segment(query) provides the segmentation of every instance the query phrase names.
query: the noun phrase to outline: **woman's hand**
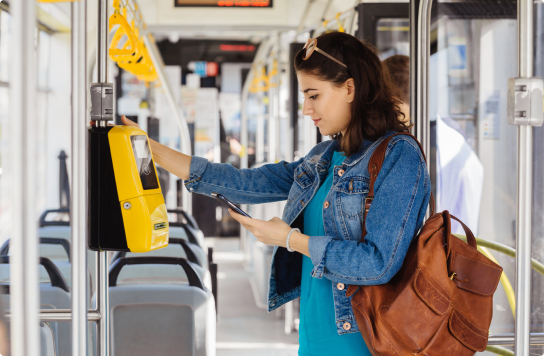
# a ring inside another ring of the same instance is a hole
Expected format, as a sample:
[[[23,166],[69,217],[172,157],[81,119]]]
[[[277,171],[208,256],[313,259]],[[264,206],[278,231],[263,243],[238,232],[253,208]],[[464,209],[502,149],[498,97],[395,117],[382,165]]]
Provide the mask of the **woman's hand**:
[[[256,237],[261,242],[267,245],[286,247],[286,242],[287,236],[292,229],[289,225],[279,218],[275,217],[268,221],[250,218],[237,213],[229,208],[228,210],[231,216],[240,223]],[[290,238],[290,248],[294,250],[309,256],[308,247],[308,243],[309,237],[295,231],[292,234]]]
[[[121,118],[122,123],[127,126],[133,126],[141,129],[139,125],[136,123],[130,120],[124,115],[122,115]]]

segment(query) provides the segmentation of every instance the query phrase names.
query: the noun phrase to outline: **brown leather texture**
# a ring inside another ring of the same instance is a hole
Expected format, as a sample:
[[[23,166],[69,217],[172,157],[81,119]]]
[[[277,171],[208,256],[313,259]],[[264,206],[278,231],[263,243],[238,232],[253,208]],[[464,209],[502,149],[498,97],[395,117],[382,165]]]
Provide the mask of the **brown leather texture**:
[[[451,234],[451,219],[459,220],[445,211],[433,215],[427,220],[418,236],[413,239],[400,271],[387,284],[371,286],[348,286],[347,297],[352,296],[352,308],[364,340],[373,356],[405,356],[420,355],[431,356],[454,355],[458,356],[473,355],[478,351],[484,351],[487,345],[488,334],[493,312],[493,294],[496,290],[503,269],[479,252],[472,232],[461,222],[467,236],[467,244]],[[369,195],[371,199],[364,203],[369,210],[374,194],[374,184],[384,160],[388,143],[393,135],[382,142],[373,155],[369,163],[369,169],[371,177]],[[367,231],[363,222],[362,242]]]

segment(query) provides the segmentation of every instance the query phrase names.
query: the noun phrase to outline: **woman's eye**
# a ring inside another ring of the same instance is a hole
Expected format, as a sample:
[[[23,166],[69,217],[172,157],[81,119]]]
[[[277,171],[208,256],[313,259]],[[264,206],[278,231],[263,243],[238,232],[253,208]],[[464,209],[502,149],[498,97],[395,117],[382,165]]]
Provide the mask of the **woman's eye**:
[[[309,99],[315,100],[316,99],[318,95],[316,94],[317,95],[310,96]]]

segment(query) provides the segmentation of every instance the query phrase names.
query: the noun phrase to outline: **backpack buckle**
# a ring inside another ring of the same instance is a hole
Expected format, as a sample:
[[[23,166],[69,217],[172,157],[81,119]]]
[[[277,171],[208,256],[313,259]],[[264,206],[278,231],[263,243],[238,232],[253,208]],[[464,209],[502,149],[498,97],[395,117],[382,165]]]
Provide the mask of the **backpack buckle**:
[[[373,201],[373,197],[369,197],[365,198],[365,211],[367,214],[369,210],[372,202]]]

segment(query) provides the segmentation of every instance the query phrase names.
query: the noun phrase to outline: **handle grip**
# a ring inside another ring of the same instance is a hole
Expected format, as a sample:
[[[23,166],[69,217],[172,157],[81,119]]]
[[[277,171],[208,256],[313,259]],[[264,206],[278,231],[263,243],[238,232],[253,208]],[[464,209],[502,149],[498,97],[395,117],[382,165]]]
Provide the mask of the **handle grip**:
[[[60,208],[62,209],[53,209],[44,211],[40,217],[39,220],[39,227],[50,226],[70,226],[70,222],[68,221],[46,221],[45,219],[48,214],[53,213],[70,213],[69,209],[65,208]]]
[[[199,288],[205,291],[205,289],[202,281],[189,262],[185,258],[167,257],[153,257],[122,257],[116,260],[112,265],[109,272],[109,286],[112,287],[117,285],[117,279],[122,268],[127,265],[159,264],[164,265],[180,265],[184,270],[188,278],[189,285]]]
[[[52,286],[60,288],[69,293],[70,293],[70,289],[65,279],[60,271],[56,265],[49,259],[44,257],[39,257],[39,264],[44,267],[50,279]],[[10,264],[10,256],[0,256],[0,264]]]
[[[187,212],[182,209],[168,209],[167,212],[170,213],[175,214],[182,215],[185,220],[189,226],[190,226],[194,229],[198,230],[199,228],[194,217],[190,216]],[[174,226],[178,226],[179,225],[172,225]],[[176,224],[176,222],[172,223]]]
[[[201,267],[202,267],[202,265],[190,247],[188,242],[185,240],[181,238],[171,238],[170,236],[169,241],[169,245],[172,244],[180,244],[183,249],[186,255],[186,259],[190,262],[196,264]],[[118,252],[113,259],[112,263],[118,259],[121,258],[126,257],[127,252],[123,251]]]
[[[60,245],[63,247],[67,254],[69,263],[71,261],[70,244],[71,243],[67,240],[62,238],[55,238],[43,237],[39,239],[39,243],[41,244],[45,244]],[[0,249],[0,255],[8,255],[10,246],[10,240],[7,240],[2,246]]]

